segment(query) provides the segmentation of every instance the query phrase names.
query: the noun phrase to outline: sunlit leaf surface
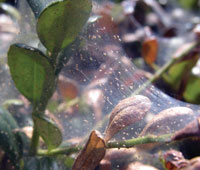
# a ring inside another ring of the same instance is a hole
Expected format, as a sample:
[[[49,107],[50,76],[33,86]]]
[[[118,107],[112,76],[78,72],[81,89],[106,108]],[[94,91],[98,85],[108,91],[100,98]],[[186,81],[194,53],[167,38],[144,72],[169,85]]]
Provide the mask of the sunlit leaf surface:
[[[44,46],[50,51],[59,52],[59,50],[63,49],[64,48],[74,41],[78,34],[82,29],[88,18],[92,7],[91,0],[63,0],[65,1],[60,1],[53,3],[44,10],[41,14],[38,19],[37,27],[37,31],[40,39]]]
[[[42,101],[45,101],[45,99],[51,96],[54,88],[54,82],[55,78],[53,69],[50,63],[44,54],[42,54],[39,50],[20,44],[15,44],[10,47],[8,54],[8,64],[10,68],[11,75],[14,81],[16,86],[21,93],[35,105]]]

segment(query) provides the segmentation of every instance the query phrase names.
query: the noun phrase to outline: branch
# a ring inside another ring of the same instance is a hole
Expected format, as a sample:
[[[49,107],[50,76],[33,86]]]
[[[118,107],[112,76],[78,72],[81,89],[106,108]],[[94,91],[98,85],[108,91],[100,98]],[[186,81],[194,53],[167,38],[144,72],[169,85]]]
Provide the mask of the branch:
[[[108,149],[113,148],[129,148],[134,147],[138,145],[144,144],[163,143],[167,143],[171,141],[171,136],[174,134],[164,134],[166,135],[156,136],[152,136],[154,135],[148,136],[140,137],[128,140],[119,141],[115,142],[110,142],[106,144],[106,148]],[[50,151],[41,149],[38,150],[37,155],[40,156],[55,156],[61,154],[70,155],[70,154],[79,152],[83,147],[81,146],[75,145],[77,146],[73,146],[59,147]]]
[[[65,147],[60,147],[53,149],[49,151],[50,150],[39,149],[37,153],[38,156],[55,156],[61,154],[70,155],[70,154],[79,152],[82,148],[81,146],[67,146]]]
[[[108,142],[106,146],[108,148],[130,148],[138,145],[145,144],[162,143],[166,143],[170,142],[170,141],[172,134],[164,134],[166,135],[157,136],[153,136],[155,135],[140,137],[128,140],[121,141],[117,142]]]
[[[30,155],[35,155],[37,153],[37,149],[39,142],[39,134],[36,126],[34,122],[33,131],[33,133],[31,141],[30,151]]]

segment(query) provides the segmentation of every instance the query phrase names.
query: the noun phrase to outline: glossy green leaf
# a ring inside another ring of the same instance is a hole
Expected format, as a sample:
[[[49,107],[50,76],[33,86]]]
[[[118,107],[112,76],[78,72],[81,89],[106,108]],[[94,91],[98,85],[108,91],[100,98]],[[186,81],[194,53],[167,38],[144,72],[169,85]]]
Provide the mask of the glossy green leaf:
[[[199,77],[192,75],[191,75],[187,83],[187,85],[183,95],[185,100],[191,103],[200,104],[200,87],[199,89],[200,85],[200,77]]]
[[[10,48],[8,52],[8,64],[10,68],[11,75],[14,81],[16,86],[21,93],[35,105],[41,102],[43,102],[47,101],[52,94],[54,90],[55,78],[53,69],[50,63],[45,55],[38,50],[21,44],[15,44],[10,47]]]
[[[41,14],[38,19],[37,28],[38,35],[40,39],[43,44],[49,51],[54,52],[58,52],[62,49],[66,47],[75,40],[75,39],[83,27],[89,17],[92,5],[92,4],[91,0],[62,0],[64,1],[60,1],[53,3],[46,8]]]
[[[60,145],[62,141],[62,134],[60,130],[55,123],[46,117],[44,116],[35,115],[33,118],[36,125],[37,128],[38,126],[38,130],[40,135],[48,147],[48,149],[51,149],[56,147]]]

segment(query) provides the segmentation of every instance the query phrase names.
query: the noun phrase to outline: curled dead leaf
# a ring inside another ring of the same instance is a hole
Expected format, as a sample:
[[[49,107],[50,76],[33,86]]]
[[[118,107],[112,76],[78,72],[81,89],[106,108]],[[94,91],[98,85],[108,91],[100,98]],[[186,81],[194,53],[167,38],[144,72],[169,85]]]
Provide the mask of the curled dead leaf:
[[[184,107],[175,107],[171,108],[164,110],[155,116],[145,127],[141,133],[140,136],[144,136],[148,134],[159,135],[163,134],[172,133],[184,127],[185,125],[186,124],[194,119],[194,115],[192,110],[190,108]]]
[[[142,47],[142,55],[144,59],[147,64],[151,64],[154,63],[157,57],[158,49],[158,42],[156,38],[154,37],[150,37],[148,38],[143,42]]]
[[[87,142],[87,143],[76,159],[74,165],[73,164],[72,170],[94,170],[95,168],[100,162],[103,158],[105,154],[106,149],[105,148],[105,143],[101,135],[98,131],[92,131],[90,136]]]
[[[146,114],[149,110],[151,106],[151,101],[147,97],[140,95],[135,95],[137,96],[130,97],[123,100],[119,102],[119,104],[112,110],[108,127],[107,128],[105,134],[105,142],[107,142],[117,133],[121,130],[128,126],[130,126],[129,125],[141,120]]]
[[[189,161],[185,159],[181,152],[174,150],[170,150],[168,151],[163,155],[165,168],[168,170],[177,170],[185,167],[188,166],[189,162]]]
[[[200,118],[198,118],[187,125],[182,129],[176,132],[172,138],[172,140],[179,140],[184,139],[188,137],[198,137],[199,139],[200,135]]]

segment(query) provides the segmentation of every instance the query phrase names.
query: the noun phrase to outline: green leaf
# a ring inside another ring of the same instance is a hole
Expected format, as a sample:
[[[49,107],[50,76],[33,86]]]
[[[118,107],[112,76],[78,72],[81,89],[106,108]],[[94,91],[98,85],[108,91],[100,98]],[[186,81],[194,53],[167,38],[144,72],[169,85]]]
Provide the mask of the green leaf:
[[[43,44],[49,51],[54,52],[58,52],[62,49],[66,47],[75,40],[75,39],[83,27],[89,17],[92,6],[92,4],[91,0],[62,0],[64,1],[60,1],[53,3],[46,8],[41,14],[38,19],[37,28],[38,35],[40,39]]]
[[[11,162],[12,165],[15,166],[15,169],[19,169],[19,165],[18,162],[20,158],[20,154],[18,146],[18,144],[15,137],[9,124],[5,120],[0,117],[0,148],[4,151],[8,158]]]
[[[45,55],[38,50],[21,44],[15,44],[10,47],[10,48],[8,52],[8,64],[10,68],[11,75],[14,81],[16,86],[21,93],[30,101],[32,102],[34,106],[35,106],[41,102],[47,102],[47,101],[51,96],[54,90],[55,86],[55,77],[54,73],[53,68]]]
[[[10,113],[6,110],[0,107],[0,119],[7,123],[7,124],[11,129],[15,129],[19,127],[18,126],[15,120],[11,114],[12,113]]]
[[[193,8],[197,8],[198,4],[198,0],[179,0],[179,4],[180,3],[182,7],[189,9]]]
[[[48,147],[48,149],[52,149],[60,145],[62,141],[62,134],[60,130],[55,123],[46,117],[44,115],[43,117],[39,115],[35,115],[33,116],[34,122],[38,128],[39,129],[37,129],[40,135]]]
[[[25,141],[27,144],[28,140],[27,137],[20,132],[15,130],[19,128],[15,120],[11,114],[7,110],[0,107],[0,133],[4,132],[2,133],[4,134],[0,134],[0,139],[1,139],[0,143],[0,147],[8,154],[9,159],[11,159],[12,160],[15,165],[17,160],[23,156],[24,145]],[[12,149],[10,150],[9,148],[8,153],[6,148],[8,148],[9,147],[13,147],[13,151]],[[9,136],[4,136],[7,134]],[[12,153],[13,152],[15,153]]]
[[[181,85],[181,82],[185,75],[189,73],[190,73],[191,70],[196,63],[197,62],[197,58],[195,56],[194,58],[187,60],[182,61],[175,64],[169,69],[168,74],[168,79],[166,81],[170,84],[173,89],[177,91]]]
[[[200,104],[200,87],[199,89],[200,85],[200,77],[199,77],[192,75],[191,75],[187,83],[187,85],[183,95],[185,100],[191,103]]]

